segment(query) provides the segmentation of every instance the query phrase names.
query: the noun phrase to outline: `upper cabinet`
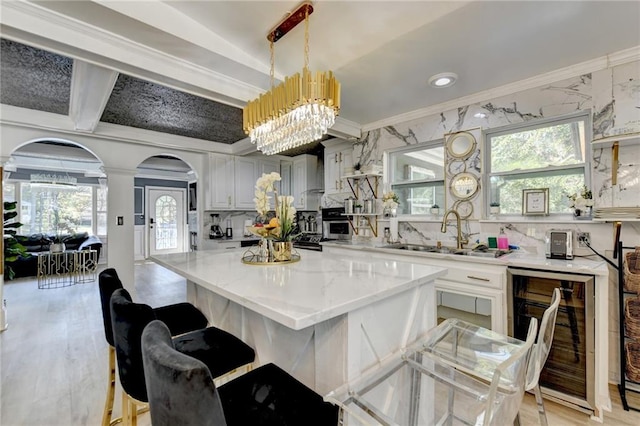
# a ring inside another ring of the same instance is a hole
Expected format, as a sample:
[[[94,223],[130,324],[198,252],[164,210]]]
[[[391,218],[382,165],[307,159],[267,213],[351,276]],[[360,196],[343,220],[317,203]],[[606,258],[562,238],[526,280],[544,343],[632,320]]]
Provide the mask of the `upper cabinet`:
[[[204,194],[209,196],[206,199],[206,208],[209,210],[226,209],[230,209],[234,208],[235,185],[234,164],[234,157],[230,155],[218,154],[210,154],[209,161],[210,176],[209,183],[209,190]]]
[[[294,200],[294,205],[297,210],[318,210],[321,188],[318,182],[318,159],[314,155],[305,155],[294,156],[292,166],[292,177],[291,181],[292,193]]]
[[[259,167],[256,159],[249,157],[235,157],[235,167],[234,171],[235,181],[235,200],[234,207],[237,209],[254,209],[254,197],[256,178]]]
[[[325,146],[324,159],[324,186],[325,194],[333,194],[350,192],[351,191],[348,185],[341,177],[345,175],[349,175],[353,174],[353,143],[341,141],[337,142],[332,140],[323,142]]]
[[[220,154],[210,154],[209,160],[210,177],[209,188],[205,190],[206,200],[205,209],[210,210],[255,210],[254,196],[256,180],[264,173],[280,172],[280,160],[266,157],[250,156],[245,157]],[[280,193],[280,183],[276,183],[276,188]]]

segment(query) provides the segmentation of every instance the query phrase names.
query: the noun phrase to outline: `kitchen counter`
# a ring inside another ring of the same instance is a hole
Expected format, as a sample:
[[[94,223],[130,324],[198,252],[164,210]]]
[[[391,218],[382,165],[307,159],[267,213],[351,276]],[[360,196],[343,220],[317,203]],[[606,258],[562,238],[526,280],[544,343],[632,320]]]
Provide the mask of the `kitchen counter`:
[[[240,258],[246,249],[235,249],[221,252],[201,251],[153,256],[152,260],[195,283],[294,330],[300,330],[419,285],[425,284],[446,273],[444,268],[416,264],[409,261],[380,262],[372,260],[350,259],[305,250],[300,262],[283,265],[271,265],[263,266],[242,264]]]
[[[536,254],[518,250],[498,258],[477,257],[462,255],[415,251],[387,248],[385,243],[363,243],[355,241],[335,242],[321,242],[326,253],[361,259],[365,258],[382,260],[397,259],[410,259],[421,263],[448,268],[447,275],[436,281],[436,291],[443,288],[456,292],[489,298],[494,294],[494,311],[492,311],[492,327],[495,331],[505,333],[507,329],[507,316],[506,307],[511,296],[507,282],[507,268],[525,268],[535,270],[591,275],[595,276],[594,332],[595,350],[594,395],[595,405],[592,419],[602,422],[604,411],[611,411],[611,406],[608,385],[610,375],[609,368],[609,269],[606,261],[577,258],[571,260],[547,259],[544,254]],[[496,291],[501,294],[498,298]]]
[[[320,244],[327,247],[392,254],[394,255],[458,261],[462,260],[466,263],[472,263],[538,269],[559,272],[565,272],[608,276],[608,269],[605,261],[580,258],[576,258],[572,260],[554,259],[547,259],[544,254],[534,254],[521,250],[517,250],[509,254],[496,258],[466,256],[426,252],[410,251],[386,248],[389,244],[385,243],[364,243],[352,241],[328,241]]]
[[[434,280],[447,272],[445,268],[420,264],[409,260],[389,260],[352,258],[305,250],[299,262],[281,265],[247,265],[240,261],[244,248],[220,251],[204,251],[152,256],[153,261],[187,278],[187,299],[204,312],[211,324],[232,333],[256,349],[256,365],[273,362],[319,393],[324,394],[355,378],[393,353],[416,341],[436,324],[435,311],[423,307],[434,305]]]

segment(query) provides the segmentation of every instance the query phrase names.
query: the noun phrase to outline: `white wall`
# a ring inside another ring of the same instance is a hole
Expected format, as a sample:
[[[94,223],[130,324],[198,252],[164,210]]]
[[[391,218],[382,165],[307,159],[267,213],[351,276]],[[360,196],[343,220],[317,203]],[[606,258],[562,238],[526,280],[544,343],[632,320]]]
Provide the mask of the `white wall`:
[[[75,132],[62,132],[45,129],[2,123],[0,127],[0,158],[6,161],[14,150],[21,146],[34,141],[45,139],[59,139],[76,143],[93,153],[102,163],[107,175],[109,192],[107,203],[108,212],[107,227],[109,242],[106,247],[107,252],[108,266],[116,268],[124,284],[129,290],[133,290],[134,277],[133,272],[134,259],[133,250],[133,213],[134,209],[133,180],[138,165],[147,158],[157,155],[172,155],[183,160],[192,167],[198,177],[204,176],[204,166],[208,154],[184,151],[163,146],[142,145],[105,137],[101,137]],[[204,185],[198,185],[199,191],[198,197],[199,211],[202,211],[204,196],[202,189]],[[124,222],[122,226],[116,225],[117,216],[123,216]]]

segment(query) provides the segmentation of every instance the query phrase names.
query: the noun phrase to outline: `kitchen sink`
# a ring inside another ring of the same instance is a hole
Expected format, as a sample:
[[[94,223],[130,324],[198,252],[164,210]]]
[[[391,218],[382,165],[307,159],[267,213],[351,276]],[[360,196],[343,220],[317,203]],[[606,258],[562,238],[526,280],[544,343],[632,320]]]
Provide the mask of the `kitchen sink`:
[[[437,248],[437,246],[413,244],[390,244],[381,248],[421,252],[447,254],[460,255],[478,257],[497,258],[510,253],[512,251],[498,250],[489,250],[483,251],[481,250],[475,251],[471,249],[458,249],[446,247]]]

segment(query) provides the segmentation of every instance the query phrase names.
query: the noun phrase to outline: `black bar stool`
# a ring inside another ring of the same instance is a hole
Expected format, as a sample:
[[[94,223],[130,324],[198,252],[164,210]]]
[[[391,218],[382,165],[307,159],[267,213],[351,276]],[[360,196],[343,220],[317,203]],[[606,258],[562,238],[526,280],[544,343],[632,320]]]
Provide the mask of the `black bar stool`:
[[[111,295],[110,309],[119,377],[123,390],[123,421],[135,425],[137,421],[137,407],[148,403],[143,366],[141,346],[141,338],[144,327],[153,320],[159,319],[153,309],[145,304],[134,303],[126,289],[118,289]],[[178,350],[201,361],[208,366],[214,377],[222,376],[243,368],[249,370],[255,358],[254,350],[236,337],[214,326],[182,334],[173,338],[173,343]]]
[[[105,335],[108,346],[109,371],[108,376],[108,386],[101,426],[107,426],[121,422],[121,417],[112,419],[113,407],[115,395],[116,375],[115,355],[113,331],[111,322],[110,303],[111,296],[115,290],[124,288],[115,268],[108,268],[99,274],[99,287]],[[190,303],[177,303],[153,309],[155,317],[165,322],[174,336],[191,331],[205,328],[209,322],[203,313]]]
[[[175,349],[168,327],[160,321],[151,321],[142,334],[142,350],[151,417],[154,426],[212,426],[216,425],[243,426],[276,426],[280,425],[335,426],[338,421],[338,407],[323,401],[322,397],[273,364],[264,365],[216,388],[209,369],[204,363]]]

